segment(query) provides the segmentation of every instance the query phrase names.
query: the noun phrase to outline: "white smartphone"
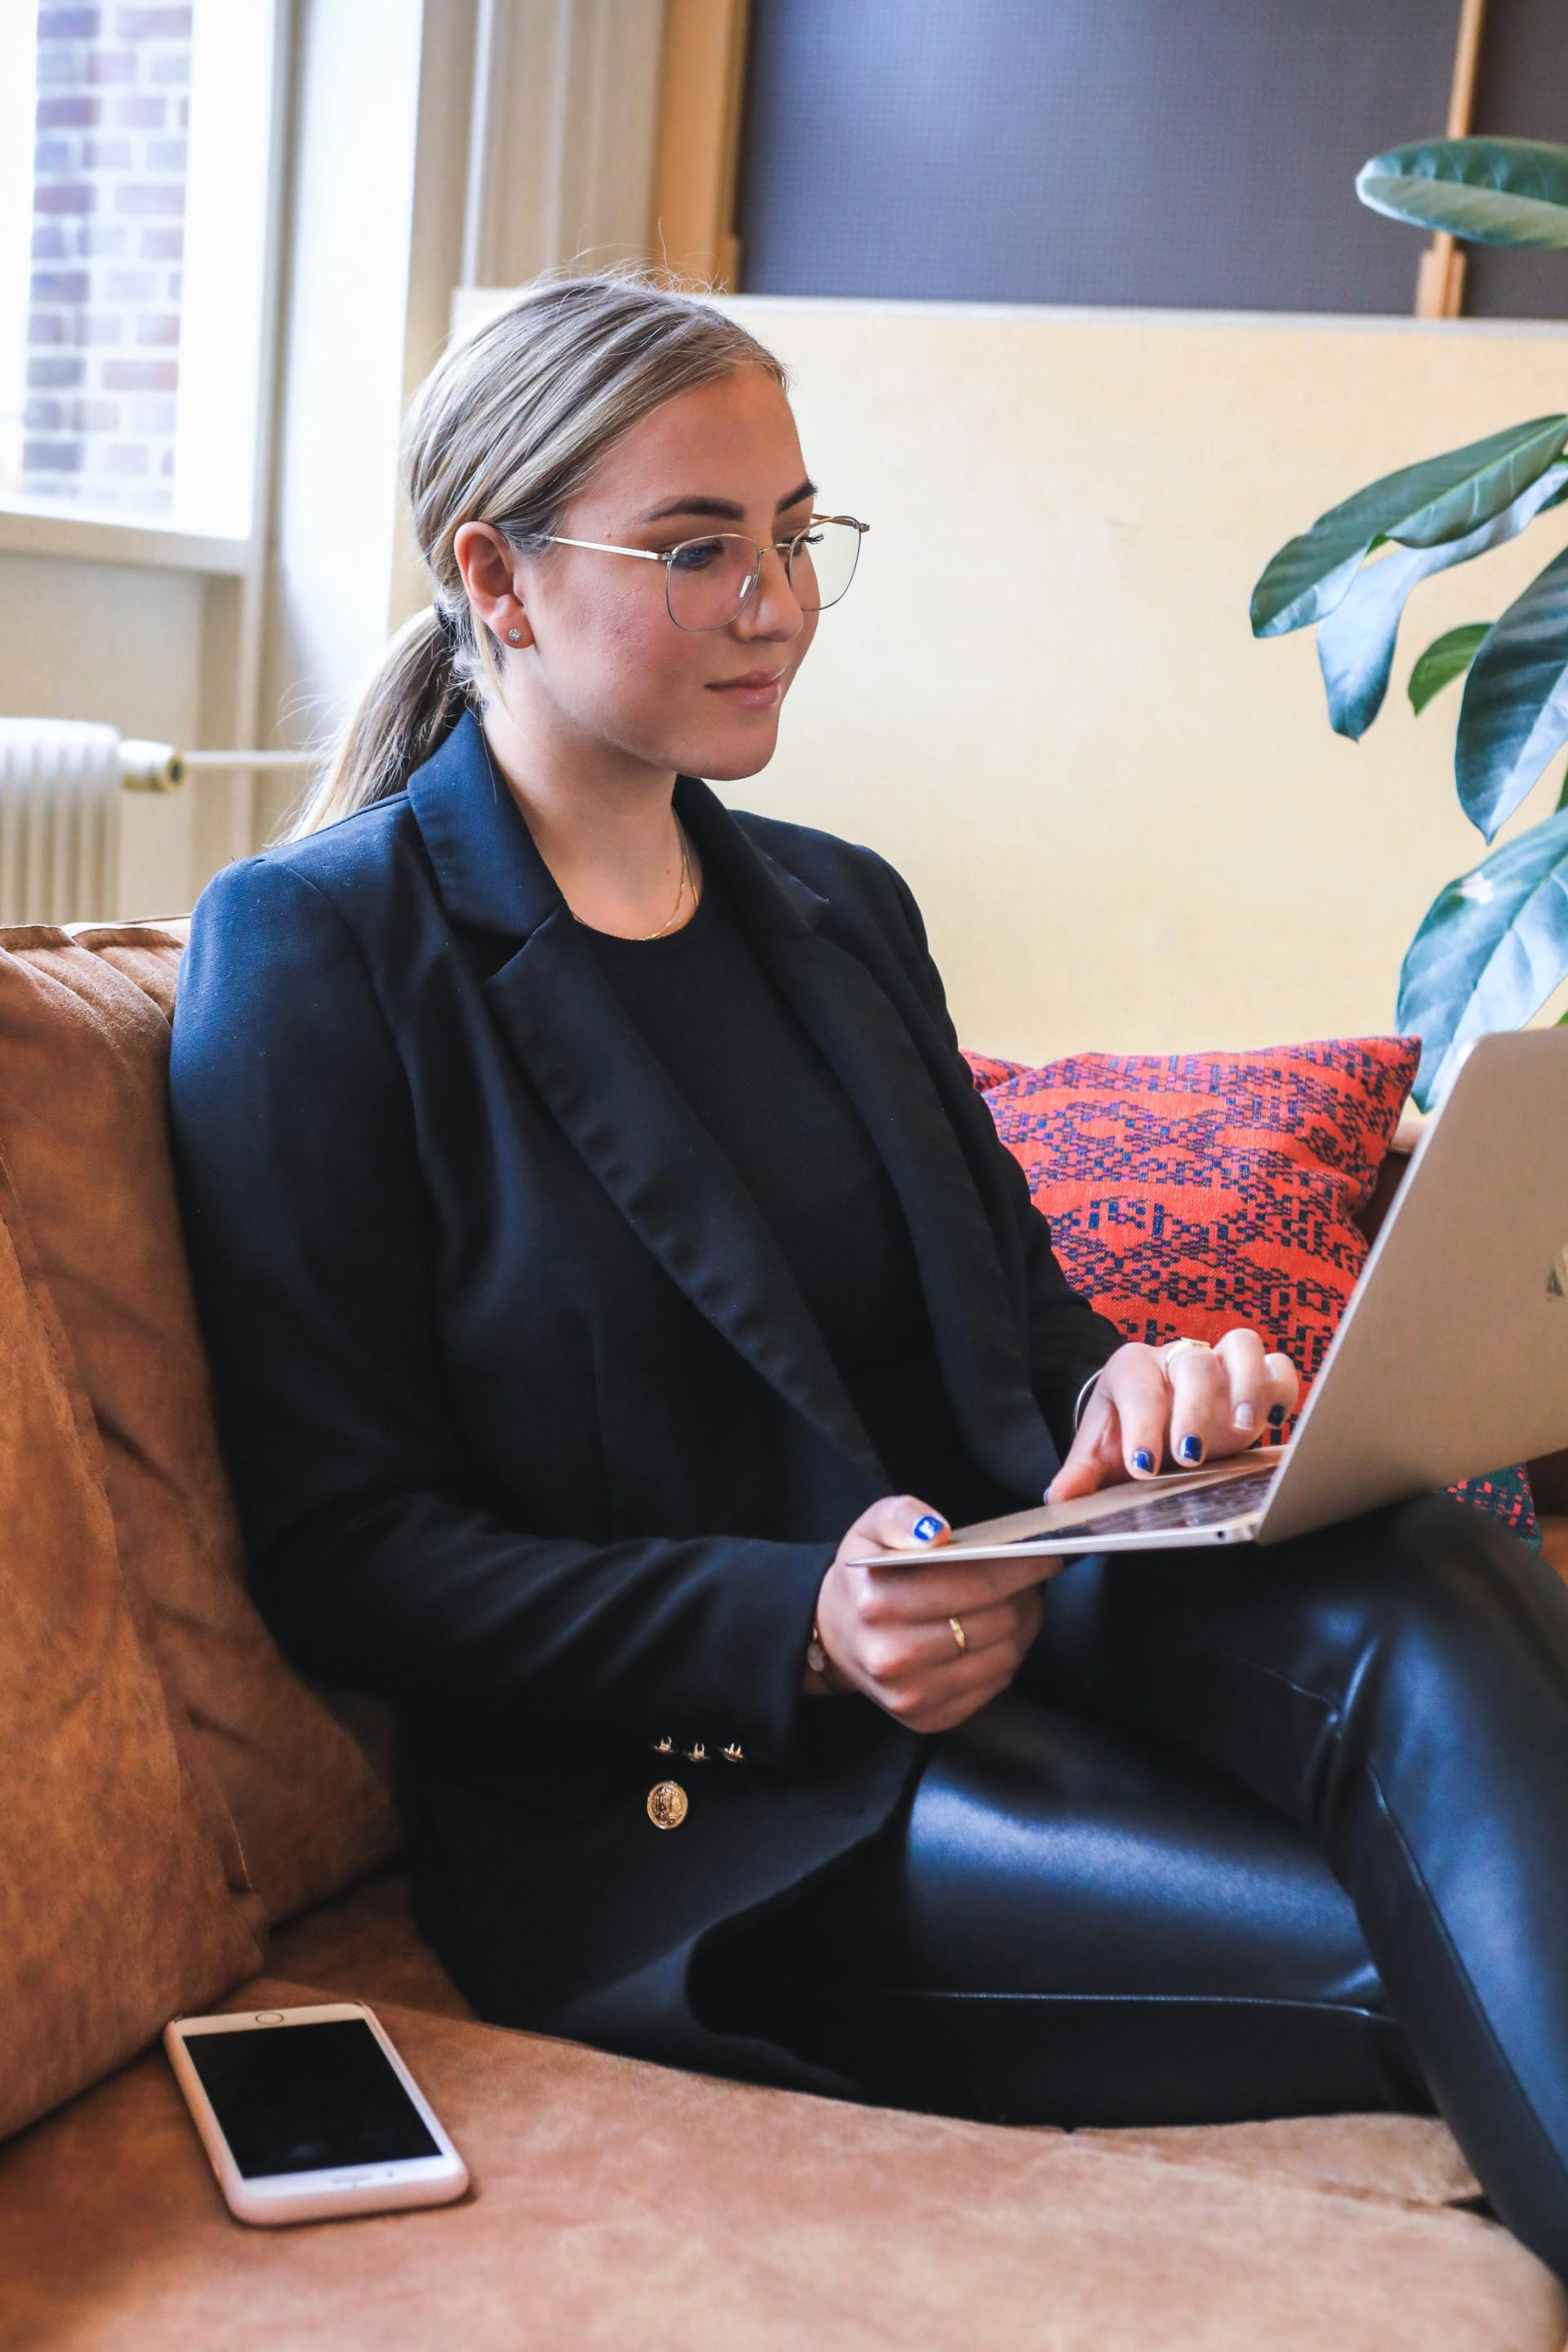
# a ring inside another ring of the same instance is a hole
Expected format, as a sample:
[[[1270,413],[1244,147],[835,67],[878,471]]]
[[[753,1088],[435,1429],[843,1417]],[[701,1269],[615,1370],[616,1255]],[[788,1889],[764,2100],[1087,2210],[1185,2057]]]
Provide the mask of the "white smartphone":
[[[462,2195],[469,2181],[467,2168],[372,2010],[361,2003],[340,2002],[277,2010],[176,2018],[164,2028],[164,2046],[223,2194],[236,2217],[250,2224],[277,2224],[447,2202]]]

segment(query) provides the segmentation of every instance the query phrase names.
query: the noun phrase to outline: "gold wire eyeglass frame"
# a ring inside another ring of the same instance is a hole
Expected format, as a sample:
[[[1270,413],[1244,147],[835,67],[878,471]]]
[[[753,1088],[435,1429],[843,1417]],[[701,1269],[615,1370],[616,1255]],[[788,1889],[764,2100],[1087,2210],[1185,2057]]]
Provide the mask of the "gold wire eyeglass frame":
[[[614,543],[587,541],[557,534],[541,534],[546,541],[656,562],[664,565],[667,610],[674,625],[693,634],[728,626],[738,617],[753,593],[759,580],[763,556],[768,551],[746,534],[731,531],[710,531],[684,540],[670,549],[659,551],[635,549]],[[752,549],[754,560],[748,582],[734,610],[725,620],[695,627],[676,618],[670,598],[671,568],[676,559],[686,548],[709,544],[719,539],[741,541]],[[862,538],[871,526],[849,515],[813,514],[805,526],[787,541],[772,541],[773,551],[784,555],[789,584],[794,592],[793,566],[796,551],[816,524],[832,522],[850,526]],[[828,604],[840,601],[853,579],[858,553],[858,546],[856,562],[844,586]],[[828,607],[819,605],[802,609],[823,610]]]

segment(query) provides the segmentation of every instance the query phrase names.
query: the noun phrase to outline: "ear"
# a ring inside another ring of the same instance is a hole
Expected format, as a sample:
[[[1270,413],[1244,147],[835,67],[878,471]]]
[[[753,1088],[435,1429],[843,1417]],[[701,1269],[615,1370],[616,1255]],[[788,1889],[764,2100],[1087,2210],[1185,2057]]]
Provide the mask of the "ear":
[[[521,650],[535,642],[514,578],[515,556],[499,531],[491,525],[474,522],[461,525],[454,537],[453,551],[473,612],[508,648]]]

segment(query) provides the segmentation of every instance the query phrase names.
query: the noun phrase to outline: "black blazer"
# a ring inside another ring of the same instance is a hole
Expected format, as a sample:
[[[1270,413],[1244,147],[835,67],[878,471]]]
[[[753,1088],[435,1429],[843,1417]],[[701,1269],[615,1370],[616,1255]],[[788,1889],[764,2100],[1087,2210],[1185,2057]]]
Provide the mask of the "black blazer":
[[[482,2013],[675,2062],[743,2072],[733,2037],[710,2035],[688,2003],[685,1971],[704,1933],[776,1903],[889,1821],[930,1745],[858,1695],[816,1701],[798,1692],[816,1591],[848,1524],[889,1482],[771,1234],[731,1167],[617,1003],[468,714],[402,792],[306,838],[228,865],[201,892],[181,966],[170,1069],[175,1172],[222,1436],[259,1607],[303,1671],[403,1702],[416,1910],[424,1929]],[[960,1431],[1010,1507],[1037,1502],[1068,1443],[1075,1392],[1122,1336],[1065,1282],[1039,1213],[964,1064],[910,889],[878,852],[804,825],[728,809],[703,781],[678,776],[674,801],[703,858],[721,869],[753,946],[857,1103],[903,1202]],[[646,1798],[668,1776],[689,1795],[679,1828],[656,1827]]]

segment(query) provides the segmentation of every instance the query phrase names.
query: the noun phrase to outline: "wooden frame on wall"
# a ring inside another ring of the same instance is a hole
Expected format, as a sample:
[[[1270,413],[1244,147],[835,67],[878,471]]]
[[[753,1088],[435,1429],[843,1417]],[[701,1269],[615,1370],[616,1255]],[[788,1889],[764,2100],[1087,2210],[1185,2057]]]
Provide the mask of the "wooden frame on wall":
[[[1457,318],[1462,314],[1466,256],[1452,235],[1439,231],[1420,258],[1415,314],[1419,318]],[[1468,136],[1470,129],[1485,15],[1485,0],[1461,0],[1449,108],[1445,134],[1449,140]]]
[[[662,61],[657,149],[648,250],[672,270],[713,282],[720,290],[738,291],[740,250],[733,222],[748,30],[749,0],[668,0]]]

